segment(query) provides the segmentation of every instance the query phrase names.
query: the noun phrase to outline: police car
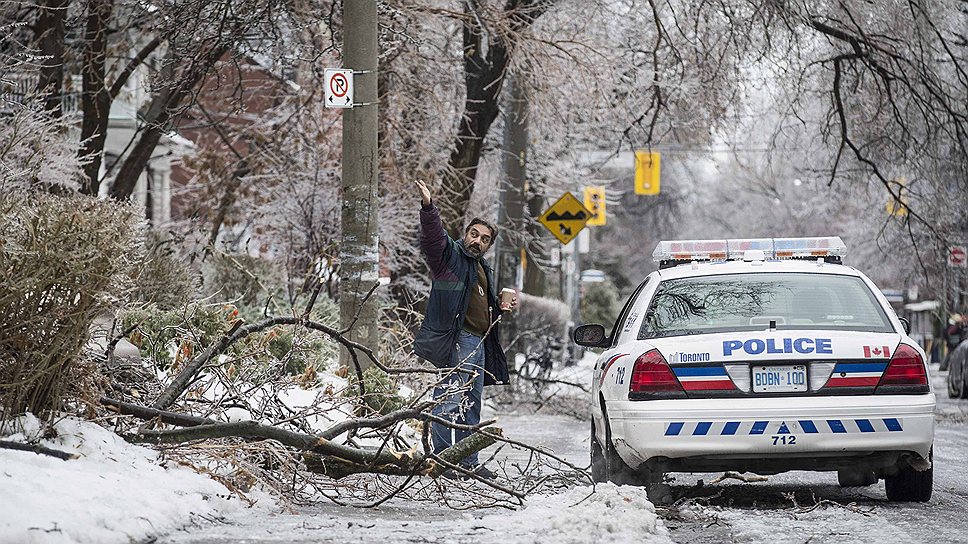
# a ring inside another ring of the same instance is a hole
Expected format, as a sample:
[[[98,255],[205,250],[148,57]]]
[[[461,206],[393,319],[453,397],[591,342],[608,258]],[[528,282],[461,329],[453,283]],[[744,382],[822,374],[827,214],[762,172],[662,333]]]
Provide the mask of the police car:
[[[715,472],[727,470],[771,474],[792,470],[837,471],[841,486],[871,485],[883,478],[889,501],[927,501],[931,497],[935,398],[922,349],[913,341],[879,289],[863,273],[840,263],[847,250],[840,237],[661,241],[652,254],[660,269],[648,275],[629,298],[609,334],[601,324],[576,327],[573,339],[582,346],[606,348],[595,365],[592,390],[591,474],[595,480],[646,485],[656,489],[665,472]]]

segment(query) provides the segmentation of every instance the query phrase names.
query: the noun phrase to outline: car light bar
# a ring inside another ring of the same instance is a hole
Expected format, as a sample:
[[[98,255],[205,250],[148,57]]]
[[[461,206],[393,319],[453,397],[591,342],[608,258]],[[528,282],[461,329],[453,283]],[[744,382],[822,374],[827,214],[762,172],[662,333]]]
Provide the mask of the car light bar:
[[[804,258],[815,257],[830,257],[843,258],[846,254],[846,246],[839,236],[831,237],[789,238],[732,239],[724,240],[702,240],[662,241],[658,243],[653,253],[653,262],[662,263],[681,261],[718,261],[742,259],[747,251],[752,250],[762,251],[766,259]]]

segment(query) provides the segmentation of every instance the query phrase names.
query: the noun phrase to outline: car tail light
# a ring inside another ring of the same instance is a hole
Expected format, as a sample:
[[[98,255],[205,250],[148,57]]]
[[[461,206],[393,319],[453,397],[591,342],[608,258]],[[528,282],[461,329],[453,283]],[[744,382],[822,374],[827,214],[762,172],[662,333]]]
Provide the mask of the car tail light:
[[[685,392],[672,370],[659,351],[654,349],[639,356],[633,366],[629,388],[629,400],[636,400],[654,398],[671,398],[686,397]]]
[[[878,384],[874,394],[925,393],[929,391],[926,370],[922,359],[918,352],[912,347],[902,343],[897,348]]]

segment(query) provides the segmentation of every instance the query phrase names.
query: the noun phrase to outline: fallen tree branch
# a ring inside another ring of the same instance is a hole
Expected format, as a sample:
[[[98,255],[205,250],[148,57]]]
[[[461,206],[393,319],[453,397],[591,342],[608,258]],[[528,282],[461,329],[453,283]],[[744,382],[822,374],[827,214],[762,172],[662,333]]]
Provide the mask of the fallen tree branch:
[[[38,445],[34,445],[11,441],[0,440],[0,449],[6,449],[29,452],[37,454],[51,456],[63,460],[71,460],[80,458],[80,455],[53,449]]]
[[[355,430],[364,428],[377,429],[385,428],[406,419],[416,419],[424,421],[436,421],[461,430],[475,430],[494,422],[490,419],[476,426],[470,426],[455,424],[424,411],[434,405],[434,401],[427,401],[411,408],[394,412],[374,418],[363,418],[349,419],[336,424],[323,432],[319,433],[318,437],[330,440],[350,430]],[[162,423],[184,427],[224,424],[215,420],[184,414],[161,410],[105,397],[101,397],[100,403],[123,415],[131,415],[143,420],[159,419]]]
[[[386,415],[374,418],[349,419],[341,422],[320,433],[320,436],[330,440],[349,430],[357,430],[363,428],[371,428],[378,429],[387,427],[406,419],[422,419],[425,414],[424,410],[432,407],[435,403],[431,401],[420,404],[410,409],[397,411]]]
[[[217,424],[217,421],[201,417],[171,412],[126,402],[106,397],[102,397],[99,402],[120,414],[125,415],[131,415],[144,420],[158,419],[163,423],[185,427]]]
[[[407,475],[412,474],[428,474],[436,477],[446,468],[428,461],[427,457],[414,449],[407,452],[395,452],[387,450],[367,450],[333,443],[325,436],[299,433],[252,421],[222,423],[193,416],[172,413],[103,397],[100,402],[120,412],[144,419],[158,419],[166,423],[186,426],[178,429],[157,431],[143,430],[123,436],[129,442],[157,444],[176,444],[201,440],[224,438],[262,439],[273,440],[305,452],[304,460],[309,470],[337,478],[360,472]],[[470,426],[453,424],[418,409],[397,411],[377,418],[350,420],[337,425],[324,432],[328,436],[337,436],[352,428],[383,428],[404,419],[416,419],[436,421],[466,430],[478,430],[479,426]],[[456,458],[455,462],[494,443],[497,438],[503,436],[500,429],[490,428],[487,433],[476,433],[441,453],[443,459]]]
[[[414,450],[407,452],[413,462],[409,465],[394,463],[387,463],[378,465],[355,463],[331,456],[317,455],[309,451],[302,456],[308,470],[337,479],[357,473],[375,473],[400,476],[425,475],[438,478],[448,467],[470,476],[477,477],[459,465],[460,461],[469,455],[488,447],[496,442],[495,436],[504,436],[501,428],[491,427],[486,429],[488,434],[474,433],[436,455],[432,454],[428,456]],[[514,495],[514,492],[501,487],[497,489]],[[402,455],[398,453],[386,452],[392,455]]]
[[[232,328],[217,342],[211,345],[187,364],[153,404],[153,408],[163,410],[171,406],[175,401],[189,386],[197,373],[213,358],[223,353],[229,346],[251,334],[279,325],[298,325],[325,334],[347,349],[353,358],[355,366],[359,369],[358,352],[364,354],[366,358],[381,370],[389,374],[410,374],[414,373],[431,374],[437,373],[438,369],[425,367],[391,368],[379,361],[373,350],[366,346],[345,338],[339,331],[326,325],[302,317],[290,316],[274,316],[259,322],[243,326],[241,320],[236,321]],[[456,369],[457,372],[470,373],[464,369]]]
[[[262,439],[273,440],[302,451],[310,451],[321,454],[333,456],[362,465],[388,465],[410,466],[412,456],[404,453],[386,452],[378,453],[334,443],[324,438],[314,435],[294,432],[253,421],[235,422],[196,426],[172,430],[158,431],[143,430],[123,436],[127,441],[138,443],[165,444],[176,444],[201,440],[227,438]]]
[[[243,320],[236,320],[230,330],[224,334],[219,341],[211,345],[187,364],[168,387],[162,393],[151,408],[163,410],[171,406],[189,385],[197,372],[212,358],[220,354],[239,338],[234,337],[242,326]]]

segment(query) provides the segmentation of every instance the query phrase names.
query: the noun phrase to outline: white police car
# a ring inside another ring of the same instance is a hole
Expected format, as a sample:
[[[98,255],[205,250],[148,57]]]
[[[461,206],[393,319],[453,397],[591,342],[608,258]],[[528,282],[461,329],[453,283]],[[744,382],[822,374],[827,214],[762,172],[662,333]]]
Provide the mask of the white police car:
[[[708,472],[729,470],[773,474],[789,470],[837,471],[841,486],[871,485],[882,477],[891,501],[927,501],[931,495],[935,399],[920,346],[914,342],[878,288],[860,272],[839,263],[847,250],[839,237],[660,242],[653,255],[661,269],[648,275],[627,301],[609,335],[602,325],[582,325],[575,330],[574,340],[582,346],[606,348],[596,363],[592,392],[592,470],[595,480],[650,485],[660,481],[665,472]]]

